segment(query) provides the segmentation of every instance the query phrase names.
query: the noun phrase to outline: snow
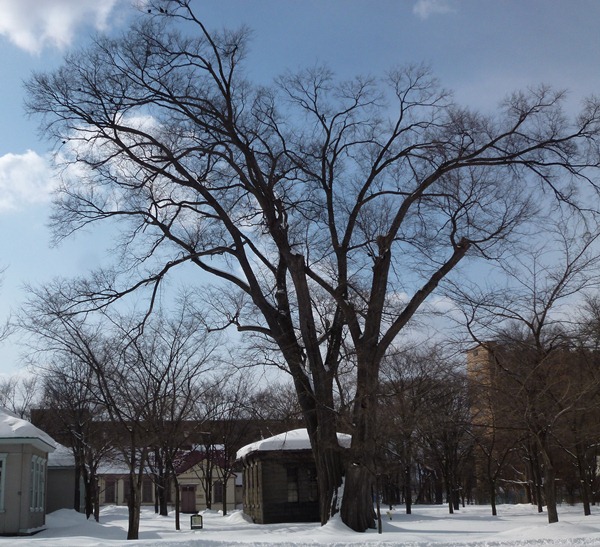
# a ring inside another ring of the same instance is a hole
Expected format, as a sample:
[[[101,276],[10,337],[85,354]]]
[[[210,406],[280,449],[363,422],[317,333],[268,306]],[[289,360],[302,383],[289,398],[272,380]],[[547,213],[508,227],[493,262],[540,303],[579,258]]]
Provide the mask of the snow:
[[[56,448],[57,444],[50,436],[27,421],[18,417],[17,415],[0,406],[0,440],[7,442],[22,440],[41,441],[48,452],[52,451]]]
[[[143,509],[138,546],[189,547],[199,545],[206,547],[243,546],[248,547],[311,547],[374,546],[389,547],[401,545],[405,547],[560,547],[572,546],[587,547],[600,545],[600,508],[594,507],[592,516],[584,517],[581,506],[559,506],[560,523],[548,525],[546,513],[537,513],[537,507],[529,505],[498,505],[498,517],[492,517],[490,506],[467,506],[449,516],[447,506],[426,506],[414,505],[412,515],[406,515],[402,506],[391,511],[391,520],[386,516],[387,508],[383,511],[383,535],[373,530],[360,535],[351,531],[336,517],[323,528],[316,523],[261,525],[254,524],[239,510],[224,517],[216,511],[202,511],[204,528],[200,530],[190,530],[190,515],[181,515],[182,530],[178,532],[174,530],[174,512],[167,517],[156,516],[153,509]],[[110,506],[101,510],[100,523],[85,519],[85,515],[63,509],[47,515],[47,529],[31,537],[0,538],[0,547],[67,547],[131,546],[131,541],[126,541],[127,519],[127,508]]]
[[[56,450],[48,455],[48,467],[75,467],[75,459],[73,453],[71,449],[58,443],[56,445]]]
[[[258,451],[302,450],[310,450],[311,446],[308,434],[306,429],[297,429],[286,432],[252,443],[241,448],[236,455],[236,459],[242,459],[251,453]],[[337,433],[338,443],[343,447],[350,447],[351,436],[346,434]]]

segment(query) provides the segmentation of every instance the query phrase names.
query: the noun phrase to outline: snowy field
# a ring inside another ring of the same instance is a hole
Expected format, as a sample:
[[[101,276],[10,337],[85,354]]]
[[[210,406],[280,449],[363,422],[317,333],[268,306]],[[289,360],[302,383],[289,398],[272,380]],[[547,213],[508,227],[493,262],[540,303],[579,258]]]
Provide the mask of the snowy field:
[[[47,529],[32,537],[0,538],[0,546],[36,547],[88,547],[137,545],[144,546],[206,547],[243,546],[270,546],[295,547],[312,545],[333,547],[371,545],[412,547],[443,546],[494,547],[525,546],[600,546],[600,509],[595,506],[593,516],[584,517],[580,507],[559,506],[560,523],[548,525],[546,514],[538,514],[536,508],[528,505],[499,505],[498,517],[491,518],[489,506],[467,506],[453,515],[448,515],[446,506],[414,506],[413,515],[406,516],[400,508],[392,514],[392,520],[384,520],[384,533],[380,535],[373,531],[363,534],[352,533],[337,519],[322,528],[316,524],[258,525],[247,522],[240,511],[224,517],[214,512],[204,512],[204,529],[191,531],[189,515],[182,515],[182,532],[174,531],[174,517],[157,517],[153,511],[143,511],[139,538],[137,542],[126,541],[127,511],[121,507],[108,507],[102,511],[100,525],[71,510],[61,510],[47,515]]]

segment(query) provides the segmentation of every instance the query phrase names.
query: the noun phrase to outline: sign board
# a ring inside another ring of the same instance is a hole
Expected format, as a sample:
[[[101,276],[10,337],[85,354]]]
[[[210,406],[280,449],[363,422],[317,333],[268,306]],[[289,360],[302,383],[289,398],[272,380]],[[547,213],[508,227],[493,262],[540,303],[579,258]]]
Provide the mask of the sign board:
[[[202,529],[203,527],[203,519],[202,515],[197,514],[195,515],[191,515],[190,520],[191,518],[191,522],[190,522],[192,530],[197,529]]]

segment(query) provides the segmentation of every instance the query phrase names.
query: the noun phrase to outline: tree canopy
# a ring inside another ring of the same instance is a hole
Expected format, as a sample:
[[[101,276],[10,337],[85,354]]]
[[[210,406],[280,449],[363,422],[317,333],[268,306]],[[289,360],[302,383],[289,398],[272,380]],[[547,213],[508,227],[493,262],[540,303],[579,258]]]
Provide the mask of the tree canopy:
[[[590,98],[573,120],[563,110],[565,94],[542,85],[510,95],[493,115],[459,106],[422,64],[391,70],[381,79],[360,77],[340,82],[329,68],[318,66],[281,76],[269,86],[254,84],[243,72],[249,34],[247,28],[209,32],[187,0],[170,0],[145,13],[121,38],[98,37],[88,49],[67,56],[61,69],[35,74],[27,84],[29,112],[42,115],[42,130],[56,145],[56,161],[64,169],[52,223],[58,240],[83,227],[109,218],[121,221],[121,255],[115,267],[73,284],[70,309],[101,307],[145,287],[153,297],[172,270],[189,263],[222,282],[229,295],[213,302],[227,324],[262,337],[281,352],[295,385],[317,461],[322,523],[338,509],[336,492],[345,473],[345,494],[341,506],[342,519],[353,528],[361,531],[374,525],[371,492],[379,368],[386,352],[436,286],[467,256],[492,257],[510,242],[515,229],[534,217],[546,200],[582,208],[577,189],[583,183],[596,192],[600,125],[600,101]],[[353,448],[342,456],[335,434],[334,388],[336,372],[349,347],[356,357],[356,393],[352,421]]]

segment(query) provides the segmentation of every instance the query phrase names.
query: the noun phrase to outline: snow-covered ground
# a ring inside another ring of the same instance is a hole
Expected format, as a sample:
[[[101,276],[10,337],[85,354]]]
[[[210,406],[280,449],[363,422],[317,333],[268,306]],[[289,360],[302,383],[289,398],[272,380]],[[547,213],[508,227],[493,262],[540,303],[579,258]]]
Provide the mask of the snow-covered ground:
[[[190,531],[190,515],[182,515],[182,531],[174,531],[174,516],[160,517],[145,509],[141,519],[140,538],[137,542],[126,541],[127,511],[122,507],[107,507],[101,513],[101,522],[87,521],[84,516],[69,510],[61,510],[47,515],[47,529],[32,537],[0,538],[0,546],[79,547],[122,546],[127,545],[189,547],[259,546],[266,547],[328,546],[333,547],[369,545],[415,547],[438,547],[579,546],[600,546],[600,510],[594,506],[593,515],[584,518],[581,507],[559,506],[560,523],[548,525],[546,514],[538,514],[536,508],[528,505],[500,505],[498,517],[491,517],[489,506],[468,506],[449,516],[446,506],[415,506],[412,515],[404,515],[402,506],[392,513],[392,520],[386,518],[381,536],[374,531],[363,534],[353,533],[337,519],[322,527],[316,524],[255,525],[247,521],[240,511],[224,517],[215,512],[204,512],[204,529]]]

